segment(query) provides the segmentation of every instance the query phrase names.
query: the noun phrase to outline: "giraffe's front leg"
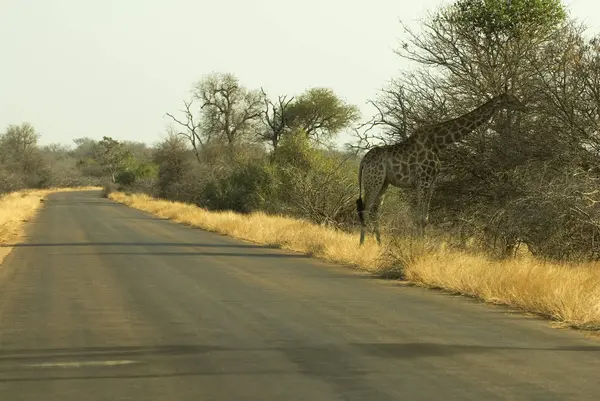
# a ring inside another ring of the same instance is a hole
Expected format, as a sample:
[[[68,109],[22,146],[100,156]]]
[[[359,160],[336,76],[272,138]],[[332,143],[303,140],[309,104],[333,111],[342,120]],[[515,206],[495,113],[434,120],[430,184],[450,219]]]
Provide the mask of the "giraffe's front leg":
[[[434,186],[437,174],[437,169],[432,165],[431,168],[424,170],[418,182],[416,194],[415,216],[419,235],[424,236],[426,227],[429,221],[429,211],[431,199],[433,194]]]
[[[414,221],[416,225],[417,233],[419,236],[423,236],[425,231],[425,227],[427,223],[427,207],[426,209],[427,190],[426,186],[420,183],[416,189],[415,197],[413,203],[413,209]]]
[[[433,183],[431,183],[425,188],[424,189],[424,194],[422,210],[422,219],[423,227],[426,227],[429,223],[429,215],[430,205],[434,189],[434,187]]]
[[[425,183],[423,187],[423,194],[422,217],[422,222],[423,226],[422,235],[424,235],[425,228],[429,223],[429,215],[431,200],[433,196],[435,185],[439,170],[439,168],[436,164],[436,166],[431,173],[428,180]]]

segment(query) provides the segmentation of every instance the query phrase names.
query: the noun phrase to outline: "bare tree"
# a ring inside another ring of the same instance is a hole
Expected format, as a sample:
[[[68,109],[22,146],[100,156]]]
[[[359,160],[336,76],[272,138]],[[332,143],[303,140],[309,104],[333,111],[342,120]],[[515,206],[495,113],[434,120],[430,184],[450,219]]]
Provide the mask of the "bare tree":
[[[37,151],[37,146],[39,135],[31,124],[27,123],[24,123],[20,125],[9,125],[0,137],[0,146],[2,150],[0,154],[2,158],[2,162],[6,163],[10,161],[16,161],[17,158],[19,162],[21,162],[33,153]]]
[[[176,119],[171,113],[166,113],[170,118],[185,129],[185,131],[179,132],[177,134],[187,139],[192,146],[194,154],[199,163],[201,160],[200,151],[203,146],[209,144],[211,137],[211,132],[202,131],[202,125],[200,119],[195,119],[191,107],[193,100],[189,101],[184,101],[185,108],[184,110],[180,110],[184,115],[185,120]]]
[[[166,138],[154,147],[153,162],[159,166],[156,186],[159,197],[173,199],[177,199],[181,196],[179,193],[186,173],[190,170],[190,163],[187,142],[183,136],[172,130],[168,130]]]
[[[448,118],[451,111],[445,95],[444,89],[427,70],[418,70],[405,73],[399,78],[391,80],[390,84],[379,92],[375,100],[368,101],[375,109],[375,115],[368,121],[360,126],[355,130],[355,134],[359,140],[358,149],[368,149],[371,143],[388,144],[393,143],[407,139],[417,126]]]
[[[273,103],[263,89],[261,89],[264,104],[264,108],[261,113],[260,118],[264,125],[264,130],[258,132],[259,138],[265,141],[269,141],[273,147],[273,149],[276,149],[282,136],[289,130],[288,112],[290,105],[293,101],[294,97],[287,99],[287,95],[279,96],[277,102]]]
[[[28,178],[28,185],[37,185],[33,181],[41,181],[37,173],[42,173],[45,168],[43,158],[38,147],[38,141],[40,136],[32,125],[28,123],[23,123],[19,125],[9,125],[6,129],[4,133],[0,135],[0,163],[4,164],[9,170],[19,174],[25,174]]]
[[[205,77],[197,83],[193,91],[193,96],[201,102],[202,124],[204,133],[224,140],[232,152],[237,144],[245,138],[250,137],[252,130],[257,129],[255,125],[261,114],[261,97],[259,92],[247,89],[240,85],[237,78],[233,74],[227,73],[214,73]]]

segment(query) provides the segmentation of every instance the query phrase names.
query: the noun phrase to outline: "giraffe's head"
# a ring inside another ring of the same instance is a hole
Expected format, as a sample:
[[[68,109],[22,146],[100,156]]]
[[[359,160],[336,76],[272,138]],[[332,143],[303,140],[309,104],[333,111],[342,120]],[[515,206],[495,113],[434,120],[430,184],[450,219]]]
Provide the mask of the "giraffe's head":
[[[504,93],[496,97],[497,101],[497,105],[503,108],[520,111],[525,111],[525,105],[513,95],[508,93]]]

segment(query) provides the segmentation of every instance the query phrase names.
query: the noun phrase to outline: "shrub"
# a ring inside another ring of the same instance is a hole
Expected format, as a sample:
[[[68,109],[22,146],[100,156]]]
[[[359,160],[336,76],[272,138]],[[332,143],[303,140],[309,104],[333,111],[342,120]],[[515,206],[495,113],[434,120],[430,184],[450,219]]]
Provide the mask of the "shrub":
[[[103,187],[102,196],[106,198],[112,193],[118,191],[119,189],[117,184],[112,182],[107,182]]]

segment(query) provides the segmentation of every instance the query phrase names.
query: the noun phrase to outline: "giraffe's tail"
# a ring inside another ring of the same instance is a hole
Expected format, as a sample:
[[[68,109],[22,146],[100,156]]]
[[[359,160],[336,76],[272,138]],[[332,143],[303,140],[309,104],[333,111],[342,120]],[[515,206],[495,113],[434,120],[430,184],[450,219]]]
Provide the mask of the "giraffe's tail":
[[[364,218],[363,214],[364,210],[364,204],[362,199],[359,195],[359,197],[356,201],[357,207],[357,211],[359,219],[361,223],[364,223]]]
[[[358,182],[359,180],[359,196],[357,200],[356,199],[357,210],[358,216],[361,223],[364,223],[364,219],[363,212],[365,208],[365,206],[362,197],[362,175],[363,165],[362,160],[359,166]]]

